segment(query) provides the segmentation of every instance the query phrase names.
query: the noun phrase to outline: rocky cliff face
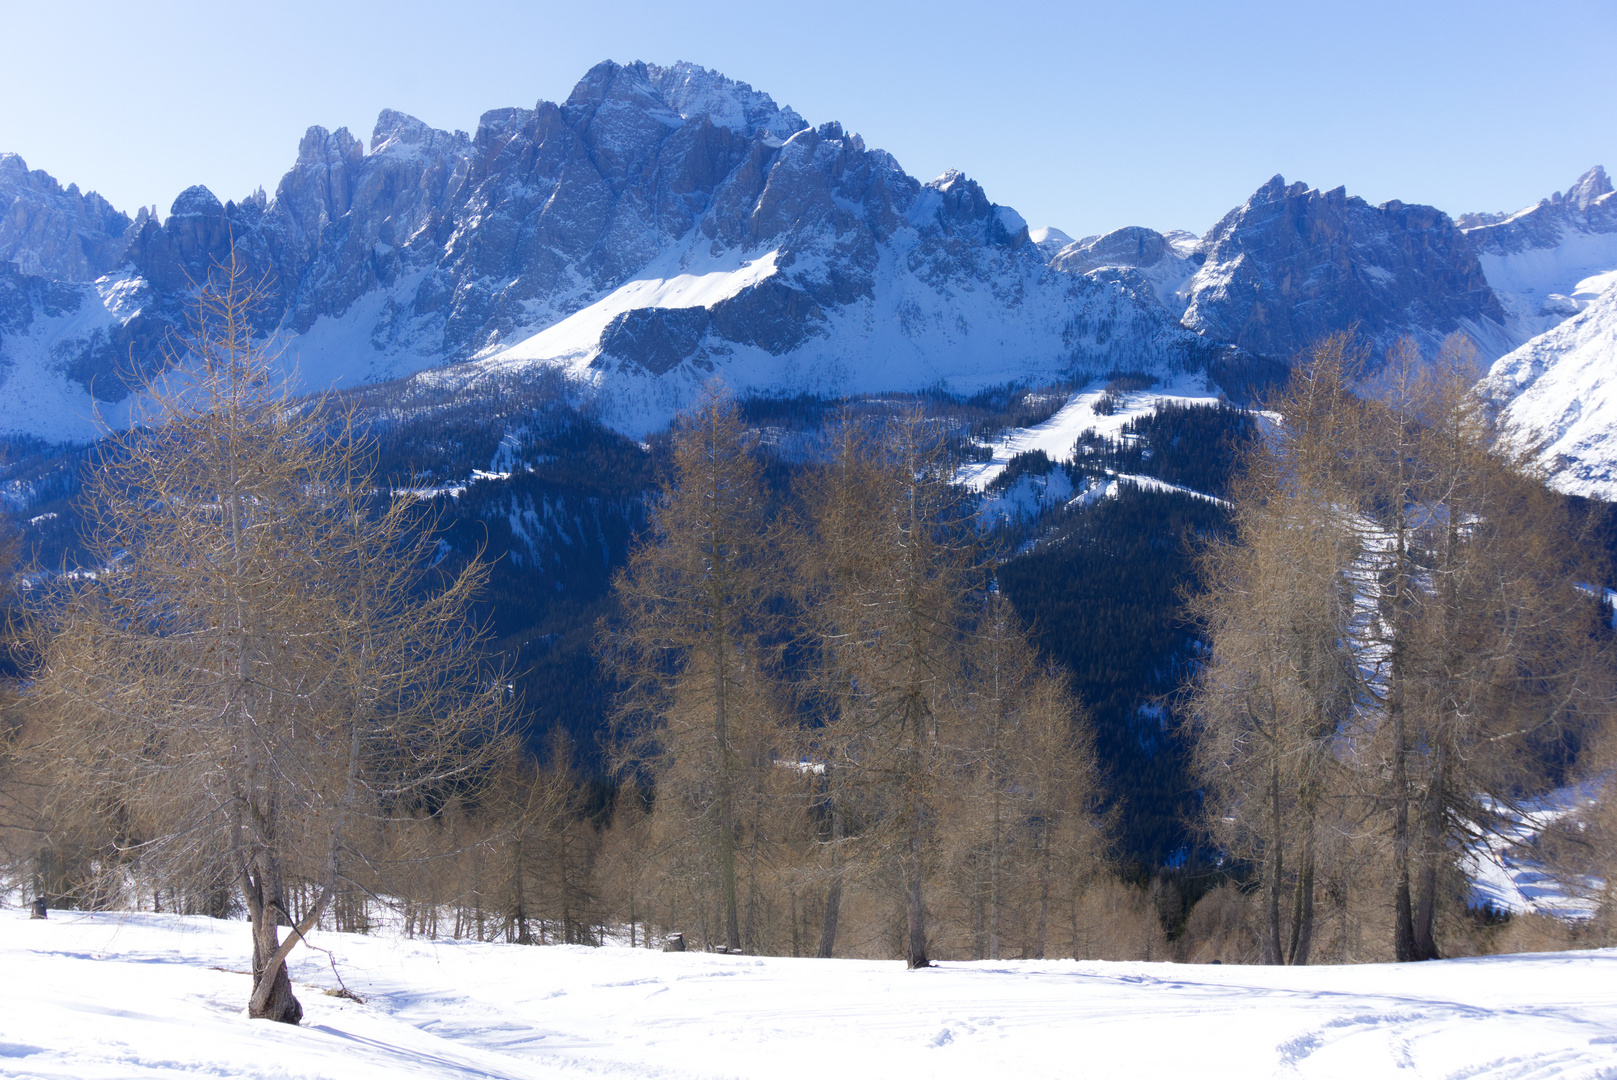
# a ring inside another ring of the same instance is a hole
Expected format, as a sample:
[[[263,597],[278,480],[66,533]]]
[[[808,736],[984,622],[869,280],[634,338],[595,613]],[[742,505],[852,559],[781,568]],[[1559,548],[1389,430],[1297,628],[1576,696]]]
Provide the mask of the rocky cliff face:
[[[1193,256],[1202,265],[1188,284],[1185,324],[1205,334],[1269,356],[1287,358],[1322,335],[1356,325],[1378,351],[1406,333],[1429,345],[1455,329],[1470,332],[1486,353],[1499,354],[1507,343],[1504,313],[1466,236],[1445,213],[1427,206],[1390,202],[1375,207],[1339,188],[1324,193],[1276,176],[1206,233]]]
[[[21,156],[0,152],[0,263],[14,262],[21,273],[63,281],[90,281],[121,265],[133,222],[94,192],[82,195],[75,184],[64,189],[44,171],[30,171]]]

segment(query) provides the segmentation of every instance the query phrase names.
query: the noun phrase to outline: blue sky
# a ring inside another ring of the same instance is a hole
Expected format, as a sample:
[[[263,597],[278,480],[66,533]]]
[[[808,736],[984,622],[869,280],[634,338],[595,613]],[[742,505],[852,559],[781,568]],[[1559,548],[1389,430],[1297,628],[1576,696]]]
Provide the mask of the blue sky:
[[[31,166],[102,193],[124,210],[157,203],[164,213],[181,188],[200,181],[226,199],[276,185],[307,125],[346,126],[366,140],[381,107],[401,108],[436,126],[471,130],[485,109],[563,99],[586,69],[599,60],[694,61],[755,85],[815,123],[838,119],[925,181],[952,166],[981,181],[991,198],[1078,236],[1132,224],[1202,231],[1274,173],[1382,201],[1429,202],[1449,211],[1515,209],[1565,186],[1594,163],[1617,168],[1617,1],[1569,0],[1553,5],[1480,2],[1237,3],[849,2],[449,2],[91,3],[66,5],[0,0],[6,62],[0,66],[0,149],[21,153]]]

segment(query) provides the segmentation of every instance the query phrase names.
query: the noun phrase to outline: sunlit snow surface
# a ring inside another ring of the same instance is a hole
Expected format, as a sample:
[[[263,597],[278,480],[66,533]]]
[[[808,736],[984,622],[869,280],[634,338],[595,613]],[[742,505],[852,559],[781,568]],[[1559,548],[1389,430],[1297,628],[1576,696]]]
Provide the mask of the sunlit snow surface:
[[[1520,430],[1552,476],[1552,485],[1569,493],[1610,500],[1617,497],[1617,349],[1617,284],[1617,279],[1574,316],[1497,361],[1479,387],[1503,407],[1503,418]]]
[[[172,916],[55,914],[39,923],[10,908],[0,921],[0,1077],[330,1077],[351,1080],[403,1077],[764,1077],[775,1078],[1128,1076],[1133,1077],[1596,1077],[1617,1074],[1617,951],[1604,951],[1359,967],[1281,968],[1057,961],[947,963],[909,973],[898,962],[820,961],[573,947],[529,947],[318,935],[363,1005],[320,994],[336,984],[325,955],[304,950],[293,954],[306,1023],[296,1028],[246,1020],[246,925]]]
[[[1097,380],[1076,393],[1049,420],[1030,428],[1012,428],[991,442],[993,456],[988,460],[966,464],[956,471],[955,482],[977,492],[984,492],[1017,455],[1039,450],[1055,463],[1071,460],[1075,443],[1087,430],[1115,440],[1130,421],[1146,416],[1164,404],[1212,406],[1220,401],[1217,390],[1201,374],[1184,374],[1161,386],[1120,395],[1111,414],[1097,414],[1094,407],[1105,395],[1106,380]],[[1000,519],[1029,520],[1061,505],[1084,506],[1119,494],[1120,484],[1128,481],[1143,489],[1184,494],[1215,502],[1223,500],[1149,476],[1113,473],[1106,479],[1086,481],[1076,490],[1066,470],[1056,469],[1045,475],[1022,475],[1012,484],[992,494],[984,494],[977,513],[986,526]]]
[[[1595,914],[1603,884],[1599,880],[1565,881],[1550,872],[1534,855],[1533,841],[1545,828],[1582,806],[1592,803],[1599,787],[1597,781],[1562,788],[1513,808],[1491,807],[1497,816],[1489,831],[1469,848],[1464,868],[1471,881],[1472,903],[1515,914],[1536,914],[1571,920],[1587,919]]]
[[[1099,380],[1070,396],[1066,404],[1050,419],[1034,427],[1013,429],[992,443],[994,454],[991,460],[964,465],[955,476],[957,482],[979,491],[999,476],[1015,456],[1041,449],[1053,462],[1070,459],[1077,439],[1088,429],[1108,438],[1117,438],[1129,422],[1151,414],[1162,404],[1213,406],[1218,402],[1218,391],[1203,374],[1180,375],[1168,384],[1122,395],[1119,404],[1110,415],[1096,414],[1095,407],[1105,393],[1106,380]]]
[[[655,260],[643,273],[600,300],[551,327],[501,350],[489,365],[493,370],[520,368],[536,360],[556,364],[582,375],[595,355],[603,331],[616,316],[636,309],[711,307],[776,274],[777,249],[749,257],[740,251],[727,252],[724,259],[709,259],[693,272],[670,255]]]

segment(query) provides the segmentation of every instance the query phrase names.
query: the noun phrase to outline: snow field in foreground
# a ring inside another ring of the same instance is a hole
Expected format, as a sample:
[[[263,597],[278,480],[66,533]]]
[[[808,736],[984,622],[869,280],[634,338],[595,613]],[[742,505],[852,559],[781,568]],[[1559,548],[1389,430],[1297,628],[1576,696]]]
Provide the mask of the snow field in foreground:
[[[1058,961],[948,963],[911,973],[895,962],[761,958],[609,948],[531,947],[320,934],[348,985],[366,1000],[363,1005],[321,994],[336,983],[325,954],[300,949],[292,955],[306,1023],[295,1028],[246,1019],[248,933],[245,924],[175,916],[56,913],[42,923],[12,908],[0,913],[0,1076],[98,1079],[116,1077],[564,1077],[585,1076],[790,1078],[1127,1076],[1134,1077],[1593,1077],[1617,1075],[1617,950],[1501,957],[1396,966],[1284,968]]]

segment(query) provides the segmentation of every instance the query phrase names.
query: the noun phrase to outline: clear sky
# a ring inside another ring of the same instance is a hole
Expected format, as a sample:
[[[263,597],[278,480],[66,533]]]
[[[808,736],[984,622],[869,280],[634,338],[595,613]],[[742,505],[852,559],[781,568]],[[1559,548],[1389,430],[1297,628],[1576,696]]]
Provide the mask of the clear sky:
[[[1567,185],[1594,163],[1617,169],[1617,0],[1566,0],[1552,5],[1471,0],[1048,3],[1041,0],[894,2],[890,0],[659,0],[539,0],[271,0],[267,3],[0,0],[0,145],[61,180],[99,191],[125,211],[156,203],[163,213],[184,186],[204,182],[222,198],[239,198],[261,185],[272,192],[307,125],[346,126],[366,140],[381,107],[399,108],[439,127],[472,130],[485,109],[564,99],[577,79],[598,60],[694,61],[755,85],[815,123],[839,119],[924,181],[953,166],[980,181],[992,199],[1077,236],[1132,224],[1203,231],[1274,173],[1367,197],[1431,203],[1449,211],[1516,209]]]

